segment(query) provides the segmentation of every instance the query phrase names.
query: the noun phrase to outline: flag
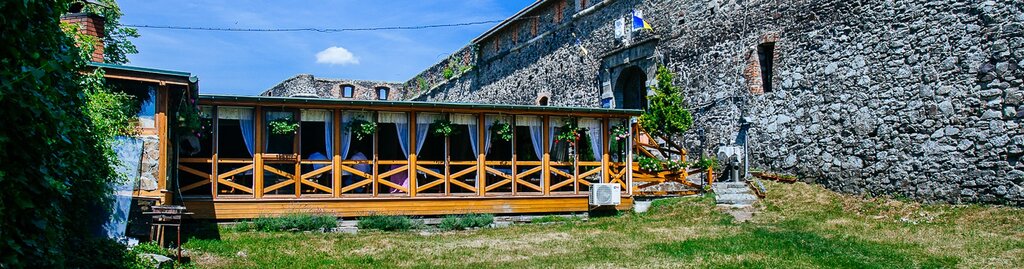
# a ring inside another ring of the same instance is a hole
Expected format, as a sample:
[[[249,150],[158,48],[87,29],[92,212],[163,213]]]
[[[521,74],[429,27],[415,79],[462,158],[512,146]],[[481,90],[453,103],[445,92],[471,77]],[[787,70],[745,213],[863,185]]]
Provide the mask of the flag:
[[[653,29],[650,24],[643,19],[643,14],[641,11],[637,10],[633,10],[632,13],[632,22],[633,20],[632,27],[633,31],[641,30],[642,29],[653,30]]]
[[[573,37],[575,37],[575,43],[580,49],[582,54],[586,56],[587,55],[589,54],[589,51],[584,47],[580,38],[576,37],[576,35],[577,34],[573,33]]]

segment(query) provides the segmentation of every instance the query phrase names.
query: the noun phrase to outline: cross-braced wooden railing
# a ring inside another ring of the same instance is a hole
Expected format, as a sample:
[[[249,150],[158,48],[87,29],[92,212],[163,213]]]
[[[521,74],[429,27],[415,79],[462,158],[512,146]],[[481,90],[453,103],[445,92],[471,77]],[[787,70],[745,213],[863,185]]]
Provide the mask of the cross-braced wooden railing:
[[[672,195],[691,194],[700,192],[702,189],[701,185],[687,180],[690,174],[703,172],[701,169],[665,171],[651,172],[640,169],[639,163],[635,162],[631,164],[634,194],[641,195]],[[638,124],[633,124],[634,129],[633,142],[636,153],[647,158],[657,158],[677,156],[679,162],[686,162],[686,152],[666,147],[661,144]],[[659,188],[654,187],[668,183],[670,185]],[[661,156],[656,155],[655,152],[659,153]]]

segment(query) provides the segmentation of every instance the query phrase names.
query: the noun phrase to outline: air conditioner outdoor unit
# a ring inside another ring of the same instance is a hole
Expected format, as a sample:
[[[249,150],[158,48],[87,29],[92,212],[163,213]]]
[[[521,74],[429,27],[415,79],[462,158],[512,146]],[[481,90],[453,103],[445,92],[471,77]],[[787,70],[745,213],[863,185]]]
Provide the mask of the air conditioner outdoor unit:
[[[598,183],[592,185],[589,198],[589,204],[595,206],[618,205],[621,203],[621,188],[619,184],[611,183]]]

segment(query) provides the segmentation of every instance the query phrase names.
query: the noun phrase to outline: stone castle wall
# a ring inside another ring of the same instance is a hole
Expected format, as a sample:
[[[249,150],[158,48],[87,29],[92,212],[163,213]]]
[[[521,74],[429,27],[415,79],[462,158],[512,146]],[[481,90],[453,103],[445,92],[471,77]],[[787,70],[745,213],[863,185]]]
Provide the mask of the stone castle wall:
[[[742,116],[752,121],[749,137],[752,167],[796,174],[802,178],[845,193],[903,196],[926,201],[977,202],[1024,205],[1024,164],[1020,160],[1024,152],[1024,110],[1021,86],[1024,75],[1024,6],[1020,1],[924,1],[844,0],[784,1],[608,0],[591,5],[595,8],[569,16],[558,24],[549,21],[550,11],[540,10],[537,15],[549,24],[536,35],[500,34],[479,44],[480,55],[474,69],[417,96],[415,100],[491,103],[534,104],[539,96],[549,95],[551,106],[600,106],[603,98],[620,99],[618,75],[628,68],[637,67],[653,79],[655,66],[664,63],[676,76],[677,84],[683,88],[697,122],[685,139],[693,155],[713,151],[719,143],[734,143]],[[633,8],[643,11],[654,32],[633,32],[629,38],[616,38],[614,20],[625,18]],[[773,66],[769,89],[762,83],[758,44],[774,43]],[[489,42],[502,42],[496,51]]]

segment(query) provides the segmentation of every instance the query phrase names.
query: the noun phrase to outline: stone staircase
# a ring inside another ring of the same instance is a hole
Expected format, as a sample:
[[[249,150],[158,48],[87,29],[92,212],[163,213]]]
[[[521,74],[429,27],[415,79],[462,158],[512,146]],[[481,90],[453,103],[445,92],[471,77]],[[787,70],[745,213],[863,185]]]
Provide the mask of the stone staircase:
[[[722,206],[739,207],[748,207],[758,200],[758,198],[747,184],[742,182],[718,182],[712,184],[712,189],[715,194],[717,204]]]

